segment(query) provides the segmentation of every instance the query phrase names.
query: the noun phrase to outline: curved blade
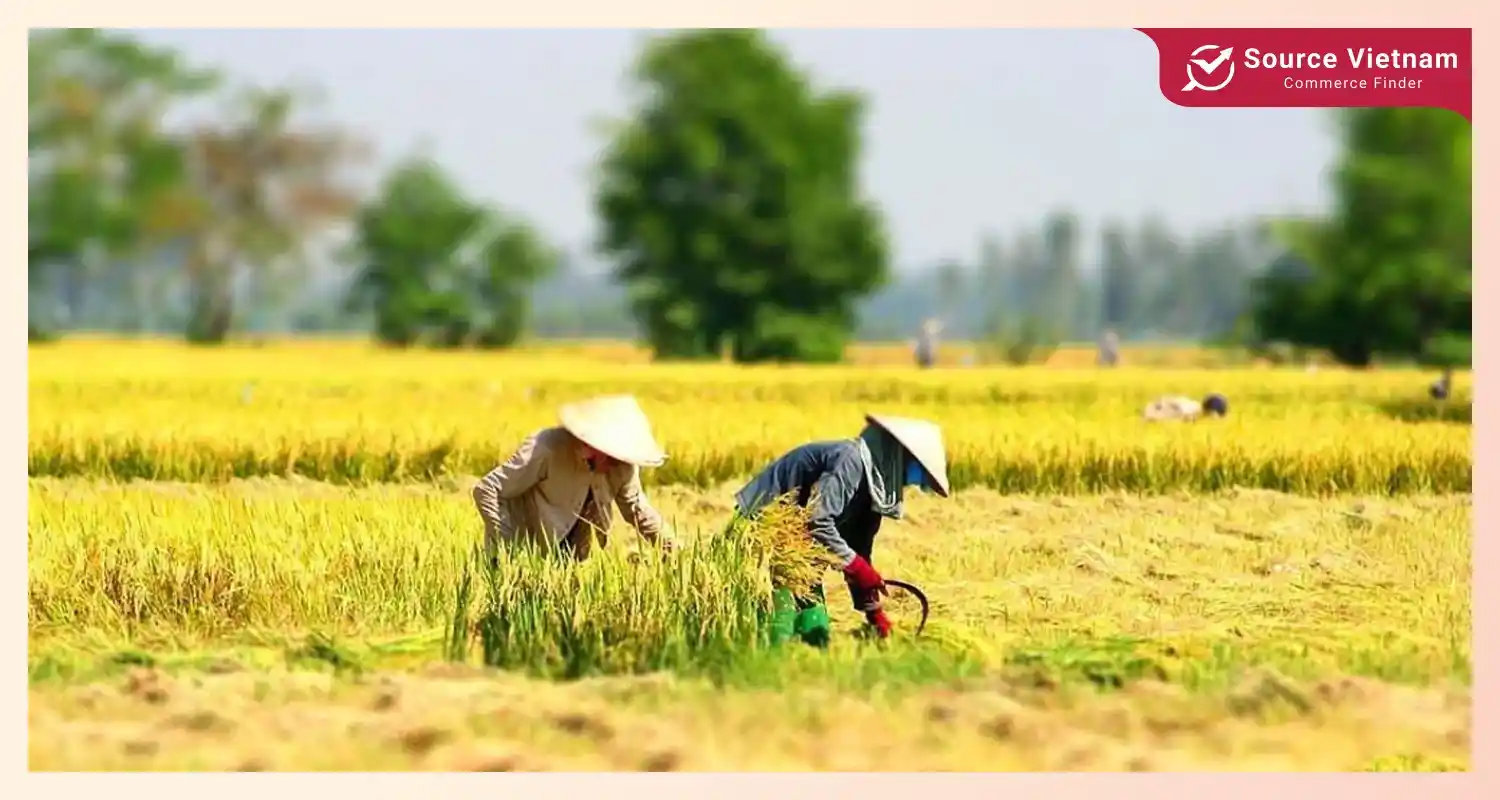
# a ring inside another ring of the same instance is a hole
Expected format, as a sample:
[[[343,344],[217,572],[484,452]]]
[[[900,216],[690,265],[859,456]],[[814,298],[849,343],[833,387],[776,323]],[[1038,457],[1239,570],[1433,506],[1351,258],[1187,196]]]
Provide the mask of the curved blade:
[[[898,588],[914,596],[918,601],[922,609],[921,620],[914,635],[919,635],[925,627],[930,611],[930,604],[924,592],[916,586],[902,581],[886,579],[885,584],[889,587]]]

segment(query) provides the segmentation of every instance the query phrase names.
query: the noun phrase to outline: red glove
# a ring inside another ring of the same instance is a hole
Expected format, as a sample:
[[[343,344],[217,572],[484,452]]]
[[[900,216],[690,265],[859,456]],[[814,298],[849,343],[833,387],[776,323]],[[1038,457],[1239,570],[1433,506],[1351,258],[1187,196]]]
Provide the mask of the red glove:
[[[870,601],[876,600],[879,596],[887,593],[884,581],[881,576],[865,558],[856,555],[843,571],[846,579],[855,592]]]
[[[875,628],[880,638],[884,639],[889,637],[891,629],[891,624],[883,609],[878,609],[866,613],[866,618],[868,623]]]

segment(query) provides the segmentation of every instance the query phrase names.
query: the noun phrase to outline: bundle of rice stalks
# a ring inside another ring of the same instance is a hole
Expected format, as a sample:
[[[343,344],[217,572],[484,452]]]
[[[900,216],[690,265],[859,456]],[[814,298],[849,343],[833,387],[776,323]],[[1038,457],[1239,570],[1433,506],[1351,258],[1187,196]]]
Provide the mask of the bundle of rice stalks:
[[[832,553],[817,543],[808,533],[808,523],[818,499],[815,491],[807,506],[798,506],[793,493],[786,494],[762,509],[754,519],[742,519],[737,527],[768,573],[772,587],[789,589],[795,596],[805,596],[822,581],[824,571],[840,567]]]
[[[768,602],[757,555],[751,552],[744,540],[715,537],[693,542],[669,558],[644,560],[630,567],[619,550],[602,550],[581,564],[539,548],[521,546],[502,549],[493,569],[483,562],[479,591],[460,582],[455,591],[449,638],[450,655],[461,660],[476,639],[485,665],[554,678],[573,679],[589,675],[646,673],[664,670],[676,671],[729,663],[738,652],[753,647],[760,635],[760,611]],[[475,613],[471,596],[479,602]]]

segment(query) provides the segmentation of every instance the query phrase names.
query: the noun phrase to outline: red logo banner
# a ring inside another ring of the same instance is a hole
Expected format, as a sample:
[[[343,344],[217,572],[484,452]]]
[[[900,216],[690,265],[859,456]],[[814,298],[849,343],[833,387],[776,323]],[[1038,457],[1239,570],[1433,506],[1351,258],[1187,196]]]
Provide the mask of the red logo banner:
[[[1347,29],[1245,28],[1196,29],[1178,28],[1139,28],[1156,43],[1160,58],[1159,75],[1160,91],[1172,102],[1185,107],[1433,107],[1455,111],[1472,121],[1472,28],[1351,28]]]

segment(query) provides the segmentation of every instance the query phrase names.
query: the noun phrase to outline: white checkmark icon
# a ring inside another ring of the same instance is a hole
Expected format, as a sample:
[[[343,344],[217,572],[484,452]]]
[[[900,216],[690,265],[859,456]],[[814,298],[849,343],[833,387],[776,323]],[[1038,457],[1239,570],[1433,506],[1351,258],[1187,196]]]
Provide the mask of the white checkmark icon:
[[[1233,47],[1221,51],[1217,58],[1211,61],[1200,59],[1190,59],[1192,63],[1196,64],[1206,74],[1212,74],[1216,69],[1227,61],[1232,57]]]

